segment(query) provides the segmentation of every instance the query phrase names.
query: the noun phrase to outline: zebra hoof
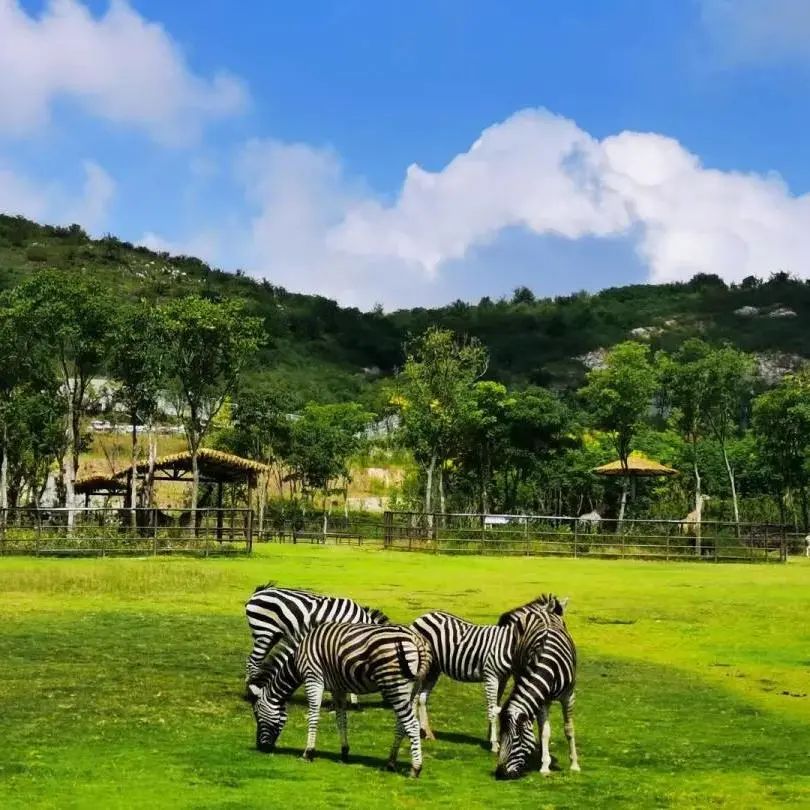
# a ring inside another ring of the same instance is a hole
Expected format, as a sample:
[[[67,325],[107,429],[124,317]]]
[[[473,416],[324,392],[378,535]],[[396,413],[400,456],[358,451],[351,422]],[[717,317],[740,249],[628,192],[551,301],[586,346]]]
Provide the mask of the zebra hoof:
[[[417,767],[412,767],[410,773],[410,778],[417,779],[421,773],[422,767],[421,765]]]
[[[306,749],[302,755],[302,759],[310,762],[314,760],[315,754],[315,749]]]
[[[495,742],[491,744],[491,752],[496,754],[499,753],[500,747],[499,742]]]
[[[570,767],[570,771],[573,772],[577,772],[577,773],[581,771],[581,768],[578,763],[572,763]]]
[[[347,763],[349,760],[349,746],[341,746],[340,758],[343,763]]]

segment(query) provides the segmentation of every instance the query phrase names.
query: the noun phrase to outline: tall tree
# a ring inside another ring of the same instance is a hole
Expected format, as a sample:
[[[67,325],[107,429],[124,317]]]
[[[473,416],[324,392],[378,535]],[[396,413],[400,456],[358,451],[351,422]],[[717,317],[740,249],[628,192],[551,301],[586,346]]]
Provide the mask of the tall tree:
[[[595,426],[609,434],[624,471],[619,517],[620,528],[625,514],[629,486],[628,459],[634,438],[650,408],[658,383],[656,370],[650,360],[649,347],[636,342],[629,341],[617,345],[606,355],[604,368],[592,369],[588,374],[587,384],[580,392],[592,416]]]
[[[116,399],[124,408],[129,418],[131,427],[131,444],[130,501],[132,526],[136,526],[138,443],[138,425],[149,430],[151,448],[154,422],[159,409],[161,391],[165,386],[165,377],[168,358],[166,327],[165,321],[154,307],[142,302],[125,308],[117,314],[111,334],[109,370],[117,385]]]
[[[399,388],[398,401],[401,407],[403,440],[425,472],[425,491],[424,508],[427,513],[432,512],[434,477],[438,467],[440,508],[444,512],[443,470],[445,462],[458,445],[464,420],[463,413],[472,406],[472,391],[474,383],[484,375],[488,365],[487,350],[475,339],[459,339],[449,330],[432,327],[406,346],[406,364],[398,376]]]
[[[661,355],[657,358],[662,382],[662,392],[666,408],[670,411],[670,420],[688,445],[694,478],[695,510],[700,511],[702,503],[702,481],[699,460],[699,443],[706,430],[706,421],[703,408],[707,405],[711,348],[701,339],[689,339],[671,356]],[[701,554],[701,521],[696,522],[696,553]]]
[[[35,335],[52,362],[67,404],[66,415],[67,450],[63,468],[65,483],[69,530],[74,525],[74,484],[78,468],[82,442],[81,422],[87,402],[88,388],[93,374],[99,372],[104,366],[113,311],[110,295],[87,275],[53,270],[44,270],[24,280],[11,294],[14,305],[30,333]]]
[[[702,362],[705,368],[705,383],[700,408],[702,418],[719,444],[730,487],[735,523],[739,524],[739,505],[734,471],[729,458],[728,447],[729,440],[738,432],[744,408],[751,398],[754,369],[753,359],[729,345],[708,353]]]
[[[806,372],[785,377],[777,387],[760,395],[753,404],[753,425],[760,451],[760,458],[778,492],[781,512],[784,497],[789,491],[799,495],[804,530],[808,531],[808,487],[810,483],[810,374]]]
[[[348,463],[351,456],[360,450],[365,440],[363,432],[372,418],[357,402],[325,405],[310,404],[305,407],[298,418],[293,422],[289,455],[289,463],[307,493],[320,489],[325,500],[330,484],[337,479],[347,480],[349,475]]]
[[[183,425],[192,462],[191,521],[195,526],[199,484],[198,454],[201,444],[214,419],[227,399],[236,391],[244,370],[254,357],[261,341],[262,323],[258,318],[246,316],[241,302],[231,301],[220,303],[192,296],[170,302],[162,310],[168,350],[167,374],[178,415]]]

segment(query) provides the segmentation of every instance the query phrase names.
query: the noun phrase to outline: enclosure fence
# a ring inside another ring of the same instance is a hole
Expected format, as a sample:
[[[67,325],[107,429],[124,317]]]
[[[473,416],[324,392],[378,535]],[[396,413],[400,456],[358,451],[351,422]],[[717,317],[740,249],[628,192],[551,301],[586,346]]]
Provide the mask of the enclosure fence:
[[[191,510],[147,508],[53,508],[49,509],[21,508],[0,510],[0,555],[67,556],[105,556],[195,554],[202,556],[250,553],[252,547],[254,516],[251,510],[235,508],[198,508],[192,520]]]
[[[789,555],[805,552],[804,535],[783,525],[704,521],[698,530],[675,520],[638,519],[589,521],[570,516],[494,515],[475,513],[425,513],[412,511],[342,514],[316,512],[259,516],[252,510],[240,508],[199,508],[192,519],[191,510],[146,508],[0,509],[0,555],[73,556],[104,556],[194,554],[199,556],[249,554],[255,542],[356,545],[389,550],[438,554],[518,556],[555,556],[720,562],[783,563]]]
[[[638,519],[587,521],[572,516],[540,515],[492,515],[477,513],[388,512],[356,516],[314,514],[278,521],[264,528],[259,539],[272,542],[351,544],[375,546],[391,550],[449,554],[468,554],[510,556],[555,556],[676,560],[703,562],[784,562],[789,554],[804,552],[804,536],[790,527],[774,524],[704,521],[698,530],[675,520]]]

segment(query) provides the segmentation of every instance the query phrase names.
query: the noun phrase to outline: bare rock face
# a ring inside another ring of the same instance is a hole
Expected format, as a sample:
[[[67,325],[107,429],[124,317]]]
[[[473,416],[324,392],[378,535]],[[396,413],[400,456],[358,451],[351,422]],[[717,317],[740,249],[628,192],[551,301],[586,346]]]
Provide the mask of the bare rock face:
[[[635,338],[643,340],[648,340],[655,336],[660,335],[663,331],[660,327],[654,326],[642,326],[630,330],[630,335]]]
[[[757,316],[760,312],[759,308],[752,306],[744,306],[740,308],[735,310],[734,314],[740,317],[749,318]]]
[[[769,385],[775,385],[786,375],[797,371],[806,364],[807,360],[799,355],[782,353],[761,353],[755,355],[758,376]]]
[[[607,349],[601,347],[576,357],[587,369],[592,370],[596,369],[597,370],[605,368],[606,364],[606,357],[608,353]]]
[[[780,306],[768,313],[768,318],[788,318],[797,317],[797,313],[793,310],[787,307],[782,307]]]

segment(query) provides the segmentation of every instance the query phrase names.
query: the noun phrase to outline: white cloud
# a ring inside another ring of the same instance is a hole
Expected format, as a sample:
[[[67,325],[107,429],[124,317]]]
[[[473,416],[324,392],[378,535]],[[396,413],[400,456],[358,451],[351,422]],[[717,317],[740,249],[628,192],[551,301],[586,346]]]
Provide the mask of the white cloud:
[[[724,59],[734,63],[772,62],[789,60],[810,61],[810,4],[805,0],[701,0],[701,21]]]
[[[203,121],[239,112],[246,104],[247,92],[240,81],[223,72],[209,79],[196,76],[187,66],[183,54],[161,26],[144,19],[123,0],[112,0],[106,13],[96,18],[78,0],[50,0],[40,17],[29,16],[17,0],[0,0],[0,133],[24,135],[48,123],[52,102],[64,97],[77,102],[90,113],[114,122],[139,126],[160,140],[179,142],[193,136]]]
[[[532,234],[574,240],[597,237],[622,238],[632,244],[652,281],[686,280],[697,272],[717,273],[729,281],[782,269],[810,276],[810,195],[794,196],[779,176],[710,170],[676,140],[652,133],[625,132],[598,140],[569,120],[542,110],[525,110],[485,130],[468,151],[456,155],[444,168],[433,173],[411,165],[394,201],[386,204],[347,174],[335,152],[304,145],[255,140],[245,147],[237,169],[250,212],[243,230],[229,230],[221,255],[226,266],[240,266],[291,289],[324,293],[347,303],[369,307],[378,300],[390,306],[432,301],[447,268],[481,267],[482,248],[516,229]],[[543,291],[542,269],[536,278],[523,280]],[[594,286],[599,285],[598,271],[593,271]]]
[[[53,182],[42,184],[10,168],[0,167],[0,212],[13,215],[21,215],[34,220],[55,224],[68,224],[77,223],[89,231],[98,233],[105,224],[110,206],[115,196],[116,185],[113,179],[103,168],[93,161],[84,161],[83,168],[84,179],[80,188],[67,188],[61,184]]]

